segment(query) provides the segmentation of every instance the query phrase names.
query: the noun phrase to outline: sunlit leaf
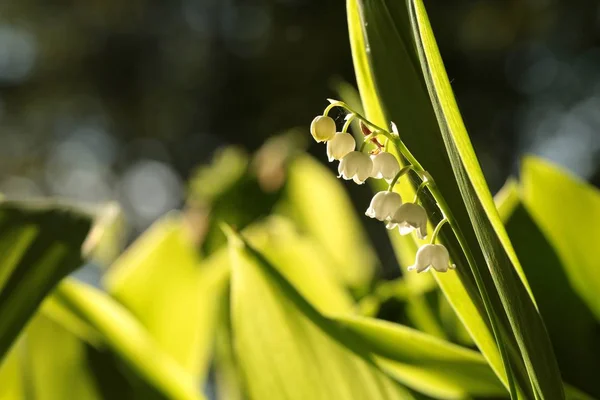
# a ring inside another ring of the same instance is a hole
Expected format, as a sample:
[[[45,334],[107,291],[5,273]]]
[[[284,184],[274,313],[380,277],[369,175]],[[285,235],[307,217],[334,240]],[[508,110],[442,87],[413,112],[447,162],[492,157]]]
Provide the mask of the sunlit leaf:
[[[199,400],[203,398],[199,391],[199,387],[193,376],[180,366],[169,354],[165,353],[139,322],[125,309],[112,299],[102,292],[88,285],[69,279],[59,285],[53,295],[60,306],[66,308],[81,319],[80,324],[89,325],[89,329],[93,329],[101,339],[101,345],[108,347],[112,356],[125,368],[127,379],[132,382],[137,398],[164,399]]]
[[[352,313],[354,309],[354,304],[343,283],[330,267],[330,261],[323,249],[312,237],[301,234],[290,220],[282,217],[272,217],[261,223],[244,230],[244,235],[253,246],[273,265],[282,266],[279,271],[300,293],[307,300],[323,314],[345,314]]]
[[[26,389],[25,388],[25,377],[23,373],[22,360],[25,350],[22,337],[15,341],[3,360],[0,361],[0,391],[0,400],[21,400],[25,398]]]
[[[169,354],[194,376],[204,379],[209,365],[212,351],[218,303],[224,287],[227,265],[211,265],[200,261],[197,249],[181,215],[172,213],[157,221],[145,232],[115,261],[105,279],[105,284],[109,293],[129,310],[141,322],[163,350]]]
[[[366,10],[381,11],[376,4],[369,3],[369,8],[364,4],[355,0],[347,0],[348,21],[354,65],[361,96],[367,117],[381,126],[387,126],[387,114],[393,115],[402,130],[403,138],[422,162],[427,161],[427,168],[434,171],[437,178],[449,189],[444,191],[459,194],[451,172],[451,166],[446,156],[428,97],[422,95],[421,91],[425,89],[424,83],[418,84],[422,79],[417,66],[409,66],[404,43],[393,36],[392,44],[388,46],[377,30],[368,35],[365,29],[368,22],[364,14]],[[445,295],[474,341],[503,382],[507,382],[499,353],[480,302],[473,303],[473,296],[478,296],[474,291],[474,283],[466,280],[467,288],[457,274],[436,274],[435,277]],[[400,239],[395,231],[391,237],[401,266],[411,265],[416,251],[416,243],[410,238]],[[453,253],[453,260],[459,267],[457,271],[467,275],[468,267],[456,240],[450,240],[445,243]],[[377,15],[379,19],[375,22],[375,16],[371,18],[370,27],[385,27],[392,33],[395,28],[387,10]],[[415,192],[409,185],[401,183],[401,194],[406,197]],[[468,217],[461,200],[458,196],[453,208],[460,207],[463,212],[456,217]],[[385,82],[380,89],[376,86],[374,72]],[[398,73],[395,69],[396,64],[409,68],[405,74]],[[369,59],[376,45],[377,59]],[[404,128],[407,121],[414,126]],[[427,149],[428,141],[435,145]],[[428,136],[424,137],[419,132],[426,132]],[[415,101],[416,95],[420,99],[420,103]],[[403,97],[395,93],[403,92]],[[440,160],[446,162],[438,166]],[[368,37],[369,45],[364,42]],[[430,155],[437,154],[436,158]]]
[[[378,364],[407,386],[431,396],[446,399],[462,398],[469,395],[476,396],[502,396],[507,394],[505,389],[480,353],[464,348],[404,326],[374,319],[354,317],[340,317],[335,319],[363,340],[370,351],[377,356]]]
[[[528,290],[528,286],[517,257],[496,209],[491,195],[472,147],[450,85],[422,0],[415,0],[411,14],[418,52],[427,85],[450,160],[479,243],[485,255],[488,267],[505,310],[532,384],[537,396],[544,398],[564,398],[561,377],[545,327]]]
[[[541,231],[528,210],[532,209],[521,203],[517,182],[509,182],[496,197],[499,210],[505,221],[506,227],[530,284],[549,332],[561,371],[566,381],[599,397],[600,389],[597,384],[597,372],[600,368],[600,328],[591,311],[576,290],[577,286],[570,282],[568,264],[558,256],[557,251],[571,237],[567,232],[554,247],[549,241],[546,235]],[[526,164],[528,170],[522,174],[526,181],[530,193],[535,190],[534,204],[543,219],[556,221],[555,227],[562,231],[563,227],[568,230],[568,226],[575,216],[565,214],[568,199],[555,197],[568,191],[562,185],[565,181],[572,182],[571,178],[567,178],[545,163],[531,158]],[[585,240],[589,236],[582,232],[580,224],[574,224],[572,233],[576,230],[579,234],[577,241]],[[581,205],[576,195],[573,199],[573,212],[578,213],[585,201]],[[536,175],[538,172],[543,175],[545,171],[556,171],[557,177],[552,173],[544,178]],[[556,209],[552,210],[547,208],[539,209],[554,202]],[[585,274],[594,274],[590,264]],[[596,228],[590,226],[589,235],[593,235]],[[561,214],[555,214],[560,208]]]
[[[98,389],[94,374],[87,357],[87,344],[76,336],[64,329],[61,325],[42,314],[37,314],[25,332],[26,351],[22,356],[22,370],[27,379],[28,392],[33,393],[35,398],[41,400],[48,400],[72,398],[80,400],[98,400],[102,399],[101,393]],[[117,385],[117,381],[112,384]]]
[[[540,316],[530,295],[519,264],[498,215],[463,125],[423,6],[420,1],[394,2],[383,0],[358,1],[358,20],[351,21],[359,26],[363,33],[369,72],[384,115],[397,123],[401,137],[416,157],[435,179],[438,189],[444,196],[452,213],[453,225],[464,237],[463,246],[458,246],[455,237],[447,232],[442,237],[457,265],[461,281],[478,310],[483,310],[473,280],[480,274],[482,287],[491,299],[489,306],[493,317],[497,322],[502,345],[511,357],[512,370],[519,384],[527,391],[530,384],[538,396],[560,396],[562,386],[552,349]],[[435,214],[436,205],[426,205],[429,212]],[[449,298],[452,305],[458,303]],[[478,334],[470,329],[472,335]]]
[[[564,266],[567,278],[600,321],[600,300],[598,296],[600,289],[600,253],[597,248],[600,241],[600,190],[588,185],[548,162],[536,157],[526,157],[521,171],[524,201],[538,225],[556,250]]]
[[[232,274],[232,317],[234,337],[237,353],[250,396],[255,398],[318,399],[409,399],[413,397],[377,368],[370,357],[359,344],[351,340],[334,324],[325,318],[300,295],[266,259],[247,246],[240,237],[230,232],[230,250],[233,267]]]
[[[314,237],[315,241],[323,247],[327,256],[331,259],[330,266],[344,282],[353,287],[361,287],[367,284],[373,275],[377,262],[373,251],[370,246],[350,201],[342,186],[330,173],[326,168],[305,154],[294,159],[289,166],[285,197],[289,211],[300,226],[304,230]]]
[[[74,209],[50,203],[28,203],[12,202],[0,200],[0,359],[9,348],[12,342],[43,299],[60,279],[81,265],[82,261],[82,246],[91,227],[92,219],[90,215]]]

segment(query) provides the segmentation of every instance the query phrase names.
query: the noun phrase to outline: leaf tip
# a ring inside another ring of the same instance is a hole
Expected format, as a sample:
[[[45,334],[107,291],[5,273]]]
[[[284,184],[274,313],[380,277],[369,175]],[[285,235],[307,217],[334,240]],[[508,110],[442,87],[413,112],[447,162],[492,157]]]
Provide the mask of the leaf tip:
[[[229,244],[234,247],[241,248],[245,245],[243,240],[239,233],[235,228],[228,224],[220,220],[219,224],[220,228],[227,238]]]

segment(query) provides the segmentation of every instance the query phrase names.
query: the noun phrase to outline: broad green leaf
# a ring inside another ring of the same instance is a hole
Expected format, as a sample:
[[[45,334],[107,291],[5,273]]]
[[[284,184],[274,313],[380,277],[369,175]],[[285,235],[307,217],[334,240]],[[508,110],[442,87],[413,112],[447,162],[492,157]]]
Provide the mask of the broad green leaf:
[[[300,293],[307,300],[323,314],[348,314],[354,311],[353,301],[343,284],[331,269],[329,264],[330,260],[321,246],[319,246],[313,238],[300,233],[291,221],[283,217],[271,217],[262,223],[250,227],[244,231],[244,235],[252,245],[256,249],[273,265],[281,266],[279,271]]]
[[[415,0],[411,15],[417,46],[423,72],[450,160],[478,240],[486,259],[488,267],[505,310],[524,362],[536,396],[549,399],[564,398],[563,387],[559,370],[547,332],[532,297],[521,267],[498,213],[471,144],[455,100],[422,0]]]
[[[82,264],[82,247],[92,223],[91,215],[53,203],[27,202],[13,202],[0,200],[0,361],[11,344],[37,307],[58,281]]]
[[[600,290],[600,253],[597,248],[600,241],[600,191],[548,162],[536,157],[526,157],[523,163],[521,174],[523,199],[526,205],[537,223],[556,251],[564,267],[567,279],[595,314],[596,318],[600,321],[600,301],[598,297]]]
[[[216,390],[216,398],[219,400],[243,400],[247,398],[239,365],[233,345],[232,329],[231,324],[231,305],[229,293],[222,298],[222,304],[218,321],[215,348],[215,355],[213,364]]]
[[[156,222],[145,232],[115,261],[104,280],[108,292],[123,305],[141,322],[163,350],[169,354],[194,376],[203,380],[208,370],[212,351],[218,304],[218,300],[224,289],[227,265],[213,265],[201,262],[196,248],[187,229],[184,218],[179,213],[171,213]]]
[[[371,358],[357,342],[343,332],[338,326],[327,319],[299,294],[269,262],[253,250],[237,235],[231,232],[229,236],[232,267],[232,321],[235,347],[248,390],[251,398],[314,399],[411,399],[411,394],[393,381],[376,366]]]
[[[365,20],[364,10],[368,7],[355,0],[347,0],[348,20],[353,58],[357,80],[367,118],[381,126],[387,126],[386,114],[393,113],[401,118],[396,120],[401,129],[404,141],[411,141],[410,147],[414,154],[425,156],[431,164],[426,168],[435,170],[437,179],[441,179],[449,188],[454,181],[449,160],[439,166],[434,164],[445,157],[437,127],[431,124],[431,120],[436,120],[428,99],[421,94],[425,84],[413,86],[422,79],[415,66],[408,65],[408,72],[398,74],[395,69],[397,64],[407,68],[407,53],[402,42],[395,41],[387,47],[376,31],[368,36],[365,27],[369,22]],[[440,287],[474,341],[503,382],[507,382],[501,359],[480,301],[473,298],[479,295],[474,290],[474,282],[459,278],[458,274],[434,274]],[[411,265],[416,251],[416,243],[409,238],[403,240],[393,231],[391,238],[401,266]],[[379,25],[386,26],[389,32],[394,32],[395,27],[389,27],[392,22],[387,10],[377,23],[371,22],[371,27]],[[465,258],[461,255],[452,259],[459,266],[458,273],[469,274]],[[383,76],[384,84],[381,91],[374,81],[375,63],[379,59],[378,74]],[[411,197],[414,191],[410,186],[402,183],[400,193],[405,197]],[[368,37],[369,43],[379,43],[378,58],[370,61],[369,54],[373,52],[373,45],[365,42]],[[454,254],[461,254],[460,245],[454,240],[446,243],[450,250],[454,250]],[[422,144],[417,135],[409,134],[424,131],[429,134]],[[390,86],[390,82],[394,82],[393,88],[384,96],[382,90]],[[427,148],[427,141],[437,144],[437,152],[435,148]],[[404,121],[411,122],[413,126],[403,130]],[[420,96],[421,104],[415,103],[413,94]],[[463,207],[461,202],[454,202],[454,208]],[[448,191],[458,194],[458,188],[455,187]],[[420,151],[415,153],[414,146],[420,146]],[[464,221],[467,212],[463,208],[462,213]],[[406,93],[406,86],[411,87],[410,94]],[[400,54],[391,56],[392,49]],[[400,96],[393,94],[394,90],[404,95]],[[438,157],[430,156],[437,153]]]
[[[598,324],[590,310],[574,290],[567,277],[566,271],[555,250],[538,227],[525,206],[519,201],[519,194],[516,182],[509,182],[496,197],[499,211],[505,222],[506,228],[531,286],[549,333],[564,380],[596,396],[600,396],[600,388],[597,384],[597,373],[600,369],[600,333]]]
[[[87,346],[85,342],[64,329],[61,325],[41,313],[32,319],[25,332],[26,351],[23,355],[22,367],[27,380],[28,390],[36,400],[50,400],[71,398],[81,400],[102,400],[93,372],[87,359]]]
[[[357,317],[340,317],[335,319],[363,340],[373,354],[377,356],[377,362],[383,369],[388,371],[401,382],[414,389],[436,398],[453,399],[468,396],[503,396],[507,394],[505,389],[480,353],[464,348],[404,326],[374,319]]]
[[[397,123],[403,141],[421,163],[435,179],[438,188],[447,201],[455,228],[464,236],[462,249],[448,231],[441,236],[457,266],[461,282],[478,310],[482,310],[474,284],[474,277],[481,275],[485,291],[490,295],[493,318],[498,321],[502,344],[510,355],[513,365],[512,369],[519,384],[527,391],[530,384],[537,395],[548,398],[562,398],[562,386],[550,343],[541,319],[522,276],[521,269],[496,210],[463,125],[424,9],[420,1],[393,2],[384,0],[359,1],[358,22],[369,51],[365,52],[371,76],[385,116]],[[435,216],[436,205],[425,203],[426,209]],[[452,304],[458,303],[449,299]]]
[[[315,241],[323,247],[327,256],[331,259],[330,268],[334,270],[342,281],[352,287],[361,288],[368,284],[375,270],[377,263],[375,255],[355,213],[350,200],[345,192],[343,187],[330,173],[326,168],[307,155],[300,155],[292,161],[288,168],[288,180],[286,184],[285,197],[288,210],[302,229],[314,237]]]
[[[25,377],[24,378],[21,361],[25,353],[24,342],[23,344],[24,338],[22,336],[15,341],[3,360],[0,360],[0,400],[21,400],[26,398]]]
[[[101,344],[109,349],[113,357],[123,364],[127,374],[127,378],[133,382],[136,398],[153,399],[164,399],[199,400],[203,398],[199,391],[198,384],[192,375],[180,366],[169,354],[165,353],[139,322],[125,309],[112,299],[102,292],[88,285],[69,279],[62,282],[57,288],[53,295],[60,305],[81,319],[80,325],[87,325],[89,329],[95,330],[101,339]]]

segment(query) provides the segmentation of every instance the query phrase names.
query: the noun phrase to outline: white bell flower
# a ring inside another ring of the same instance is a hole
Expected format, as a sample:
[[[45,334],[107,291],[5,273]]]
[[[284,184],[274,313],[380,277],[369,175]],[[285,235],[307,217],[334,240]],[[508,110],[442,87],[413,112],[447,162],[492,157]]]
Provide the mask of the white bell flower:
[[[385,179],[389,183],[393,180],[400,170],[400,166],[396,158],[391,154],[387,152],[380,152],[379,154],[372,156],[373,164],[373,170],[371,176],[376,179]]]
[[[365,214],[369,217],[383,221],[391,218],[402,205],[402,201],[401,197],[398,193],[389,191],[382,191],[375,194],[375,195],[371,201],[370,205]]]
[[[318,116],[313,119],[310,128],[310,132],[314,139],[318,142],[325,142],[331,140],[334,136],[336,132],[336,126],[335,121],[331,118],[327,116]]]
[[[370,177],[373,166],[371,159],[367,154],[357,151],[352,151],[343,157],[340,162],[338,168],[339,176],[346,180],[354,180],[355,183],[362,184]]]
[[[357,144],[351,134],[339,132],[335,134],[333,138],[327,142],[327,155],[330,162],[334,160],[339,160],[349,153],[355,150]]]
[[[419,239],[424,239],[427,235],[427,215],[425,209],[417,203],[406,203],[399,207],[391,217],[386,227],[389,229],[393,229],[398,227],[401,235],[406,235],[415,230]]]
[[[408,271],[416,270],[418,273],[429,270],[430,266],[439,272],[446,272],[450,269],[454,269],[456,266],[449,263],[449,254],[445,246],[438,244],[427,244],[420,247],[416,255],[416,260],[414,265],[408,267]]]

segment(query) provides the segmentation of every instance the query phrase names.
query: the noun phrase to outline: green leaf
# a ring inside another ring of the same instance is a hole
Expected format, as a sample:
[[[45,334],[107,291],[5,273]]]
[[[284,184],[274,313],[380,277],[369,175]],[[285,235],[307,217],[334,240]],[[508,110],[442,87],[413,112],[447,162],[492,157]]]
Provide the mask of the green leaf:
[[[423,166],[435,179],[438,189],[444,196],[452,213],[454,228],[464,236],[462,249],[448,229],[441,237],[458,268],[461,283],[482,316],[486,320],[479,294],[473,279],[480,274],[484,290],[491,298],[490,306],[493,317],[499,324],[498,334],[511,359],[512,370],[522,390],[533,391],[543,398],[564,398],[560,377],[545,328],[529,292],[517,259],[494,205],[460,117],[422,2],[418,1],[396,2],[381,0],[361,0],[357,9],[358,19],[350,22],[362,31],[368,51],[353,48],[354,54],[363,52],[368,62],[367,66],[384,115],[397,123],[402,140]],[[434,220],[437,207],[428,200],[425,205]],[[474,336],[480,334],[470,327],[469,332]],[[455,308],[459,301],[448,298]],[[489,349],[481,348],[490,357]],[[477,343],[483,340],[473,337]]]
[[[597,372],[600,368],[600,336],[597,323],[594,316],[569,283],[565,269],[555,250],[541,231],[519,198],[519,194],[516,182],[508,182],[497,197],[498,208],[505,222],[506,228],[528,279],[549,333],[564,380],[596,396],[600,396],[600,388],[597,383]]]
[[[479,243],[484,253],[488,267],[505,310],[535,392],[542,398],[564,398],[564,391],[558,366],[545,327],[534,302],[530,295],[528,286],[517,257],[499,216],[472,147],[456,102],[425,10],[421,0],[415,0],[412,17],[418,51],[426,82],[442,134],[461,193],[464,200]]]
[[[600,238],[600,191],[548,162],[536,157],[526,157],[523,163],[521,175],[523,199],[534,219],[555,249],[564,267],[568,280],[594,313],[600,322],[600,302],[598,296],[600,289],[600,253],[597,249]]]
[[[352,340],[333,323],[321,314],[299,294],[267,260],[252,249],[237,235],[230,231],[229,238],[232,269],[232,318],[234,338],[237,354],[251,398],[320,399],[408,399],[413,398],[409,392],[403,389],[377,368],[370,357],[358,343]]]
[[[369,3],[369,7],[355,0],[347,0],[348,23],[354,63],[358,85],[367,117],[380,126],[387,126],[387,114],[392,113],[396,116],[404,139],[419,159],[425,158],[429,161],[428,169],[436,171],[436,175],[447,187],[451,187],[454,179],[451,173],[451,167],[445,155],[437,127],[431,124],[435,117],[428,98],[421,94],[425,84],[416,84],[423,79],[417,72],[417,67],[408,65],[405,44],[396,38],[389,44],[379,37],[379,32],[387,28],[388,32],[395,32],[395,28],[386,9],[376,22],[368,22],[364,14],[372,7],[374,11],[382,10]],[[452,273],[434,275],[444,294],[478,347],[502,381],[507,382],[501,359],[482,306],[474,287],[474,283],[466,278],[461,279],[457,274]],[[391,232],[391,237],[400,265],[404,267],[411,265],[417,248],[415,240],[408,237],[401,237],[395,232]],[[446,245],[453,253],[453,260],[458,266],[458,273],[468,274],[468,267],[456,240],[447,240]],[[453,209],[460,206],[462,213],[454,217],[469,218],[458,194],[458,187],[446,189],[444,193],[453,192],[458,199],[453,205]],[[400,192],[403,197],[411,198],[415,191],[406,180],[400,180]],[[380,91],[376,86],[375,71],[384,83]],[[397,64],[409,69],[400,74],[395,71]],[[371,60],[369,55],[373,52],[377,44],[377,58]],[[364,28],[366,24],[375,30],[368,35]],[[435,148],[426,149],[428,141],[437,146],[437,153]],[[415,133],[423,131],[427,133],[426,139]],[[445,159],[444,165],[436,165],[437,161]],[[413,124],[404,130],[405,122]],[[415,96],[420,98],[420,103],[414,102]],[[415,146],[419,146],[420,150],[415,152]],[[431,206],[425,205],[431,213]],[[390,90],[384,94],[381,92],[386,89]],[[402,97],[394,92],[403,93]],[[408,94],[406,87],[411,88]],[[437,154],[437,158],[430,155]]]
[[[330,260],[320,245],[311,237],[301,234],[293,223],[285,217],[271,217],[262,223],[253,225],[244,231],[244,235],[252,244],[272,265],[283,266],[279,271],[300,293],[308,301],[323,314],[345,314],[352,313],[354,309],[354,304],[343,283],[328,264]]]
[[[11,344],[37,307],[58,281],[82,264],[81,249],[90,229],[92,221],[90,215],[67,207],[51,203],[21,203],[0,200],[0,360],[8,350]]]
[[[326,256],[330,258],[329,268],[336,272],[340,279],[351,287],[361,288],[368,284],[377,266],[377,261],[374,253],[355,213],[351,202],[343,187],[330,173],[326,168],[307,155],[300,155],[293,160],[288,168],[288,179],[285,190],[285,195],[287,210],[303,230],[311,235],[322,247]]]
[[[100,338],[101,342],[123,366],[127,378],[132,384],[137,398],[156,399],[199,400],[203,398],[199,391],[199,386],[194,377],[179,365],[169,354],[165,353],[139,322],[125,309],[101,291],[69,278],[59,285],[53,295],[59,306],[67,309],[66,313],[74,315],[80,319],[79,324],[97,332],[95,336]],[[104,358],[104,363],[111,359]]]
[[[218,320],[215,349],[214,365],[213,363],[216,391],[216,398],[219,400],[245,400],[247,397],[234,347],[232,334],[231,319],[230,298],[229,293],[222,298],[222,304],[220,316]]]
[[[25,338],[26,350],[22,358],[22,371],[27,378],[28,392],[33,394],[35,399],[48,400],[72,398],[80,400],[97,400],[102,399],[92,370],[87,359],[87,347],[86,343],[67,331],[58,323],[42,314],[38,314],[32,320],[25,332]]]
[[[446,399],[463,398],[467,396],[503,396],[507,394],[505,389],[480,353],[464,348],[404,326],[370,318],[350,317],[340,317],[336,320],[359,337],[373,354],[378,356],[377,363],[404,384],[429,396]]]
[[[225,287],[228,266],[224,264],[201,262],[196,248],[182,216],[177,213],[171,213],[156,222],[146,231],[115,261],[104,280],[108,292],[134,315],[155,339],[158,345],[194,376],[201,380],[205,379],[211,359],[219,299]]]
[[[21,400],[26,398],[25,378],[22,371],[21,361],[25,352],[23,338],[21,337],[15,341],[3,360],[0,361],[0,383],[0,400]]]

